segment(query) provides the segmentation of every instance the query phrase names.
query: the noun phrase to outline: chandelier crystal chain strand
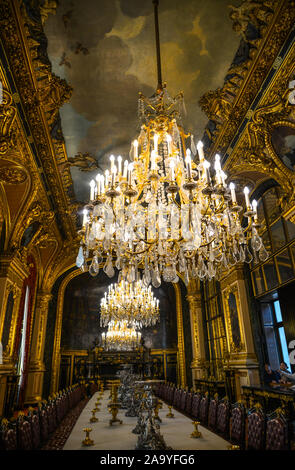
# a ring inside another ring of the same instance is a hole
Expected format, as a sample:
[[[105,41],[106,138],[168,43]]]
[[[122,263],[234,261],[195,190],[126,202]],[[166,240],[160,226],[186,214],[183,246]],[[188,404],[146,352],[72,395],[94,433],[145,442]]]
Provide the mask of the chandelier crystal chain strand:
[[[177,282],[179,272],[187,284],[191,278],[210,279],[219,278],[222,271],[239,262],[251,262],[253,258],[263,261],[268,256],[258,232],[257,202],[250,203],[248,187],[244,189],[246,210],[243,214],[247,223],[245,228],[241,224],[241,207],[237,202],[234,184],[226,184],[227,175],[222,171],[220,155],[216,154],[213,174],[210,163],[204,157],[202,141],[196,147],[192,135],[184,132],[181,121],[181,111],[184,107],[182,92],[173,99],[168,93],[165,86],[160,83],[154,95],[148,98],[140,94],[138,108],[141,127],[138,137],[132,143],[130,155],[132,160],[123,162],[121,156],[110,156],[110,168],[104,175],[98,174],[90,184],[90,200],[83,210],[83,225],[80,231],[81,244],[77,258],[77,265],[83,271],[88,269],[87,258],[93,258],[88,272],[94,276],[98,273],[100,263],[106,258],[104,270],[109,277],[115,276],[114,266],[120,271],[118,279],[133,282],[140,280],[140,270],[144,284],[159,287],[162,279],[167,282]]]

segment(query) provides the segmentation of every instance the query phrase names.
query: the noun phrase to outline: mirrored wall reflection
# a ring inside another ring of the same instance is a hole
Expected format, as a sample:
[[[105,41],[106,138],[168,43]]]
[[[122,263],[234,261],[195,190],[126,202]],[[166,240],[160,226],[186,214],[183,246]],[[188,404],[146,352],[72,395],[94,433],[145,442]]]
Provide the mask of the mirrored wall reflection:
[[[266,290],[270,290],[278,286],[278,279],[274,262],[273,258],[272,258],[268,260],[267,260],[263,266],[265,276],[266,286]]]
[[[275,252],[277,251],[285,245],[287,241],[284,229],[283,223],[281,219],[278,219],[274,224],[270,226],[271,237],[272,241],[272,251]]]
[[[293,278],[294,277],[294,273],[293,268],[291,255],[289,249],[285,249],[284,251],[280,252],[280,254],[276,256],[276,260],[279,272],[281,283],[283,283]]]
[[[100,327],[99,319],[100,305],[101,300],[107,290],[109,285],[117,281],[117,272],[115,278],[110,279],[101,269],[98,276],[93,278],[87,273],[80,274],[72,279],[66,287],[64,299],[61,342],[61,346],[64,351],[75,350],[86,350],[101,342],[101,332],[106,330]],[[159,289],[152,288],[154,296],[159,299],[160,315],[160,322],[154,326],[142,329],[142,337],[147,348],[154,349],[177,349],[177,332],[175,292],[172,283],[163,283]]]
[[[255,295],[259,295],[263,293],[266,289],[261,267],[259,267],[252,272],[252,277],[255,294]]]
[[[280,199],[282,196],[280,186],[276,185],[266,190],[258,200],[258,218],[260,226],[259,231],[264,244],[269,255],[268,259],[262,264],[256,256],[251,263],[252,277],[252,283],[255,294],[257,296],[274,289],[281,285],[294,279],[295,275],[295,267],[294,263],[295,257],[295,224],[290,221],[283,218],[281,214],[281,204]]]

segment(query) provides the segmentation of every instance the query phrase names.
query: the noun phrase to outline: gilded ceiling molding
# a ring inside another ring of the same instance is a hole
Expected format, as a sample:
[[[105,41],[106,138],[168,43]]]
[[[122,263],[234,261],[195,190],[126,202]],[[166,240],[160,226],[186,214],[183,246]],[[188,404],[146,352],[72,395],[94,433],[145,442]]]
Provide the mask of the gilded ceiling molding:
[[[75,231],[75,227],[72,219],[65,213],[69,200],[64,188],[57,164],[49,126],[45,114],[45,100],[42,104],[39,86],[30,54],[28,44],[24,40],[26,34],[18,2],[14,0],[12,1],[3,0],[0,5],[0,33],[2,40],[18,90],[24,112],[28,121],[31,133],[30,141],[34,143],[41,163],[57,209],[62,214],[61,216],[65,232],[74,235]],[[62,80],[52,78],[52,82],[53,92],[46,95],[53,101],[49,106],[51,115],[53,111],[53,103],[57,106],[64,102],[65,95],[60,91],[64,85]],[[44,71],[45,75],[50,71],[50,65],[48,60],[46,67],[43,63],[33,64],[38,68]]]
[[[225,169],[230,173],[231,177],[235,175],[250,171],[256,172],[260,172],[266,176],[275,179],[281,186],[285,194],[283,201],[287,202],[289,206],[294,204],[295,200],[295,177],[294,172],[287,167],[276,153],[272,143],[272,134],[276,127],[285,126],[295,129],[295,123],[294,115],[295,109],[294,105],[290,103],[288,98],[290,93],[289,82],[295,71],[295,44],[291,50],[287,58],[277,72],[275,79],[266,91],[258,107],[254,112],[243,133],[232,152],[225,165]]]
[[[0,182],[11,185],[20,184],[24,183],[27,178],[27,175],[25,171],[21,168],[15,167],[10,167],[0,167]]]
[[[4,155],[10,148],[14,146],[14,138],[13,125],[15,120],[16,114],[16,109],[13,103],[13,99],[11,95],[8,90],[4,89],[2,91],[2,103],[0,103],[0,155]]]
[[[250,47],[248,56],[245,55],[244,60],[240,59],[237,65],[233,63],[229,70],[223,87],[216,90],[207,92],[200,100],[201,107],[214,124],[216,130],[210,131],[207,125],[205,134],[209,135],[210,144],[206,151],[210,157],[216,152],[224,153],[232,140],[243,119],[246,115],[270,67],[273,63],[280,49],[287,37],[295,21],[295,8],[290,6],[290,0],[282,0],[262,1],[260,5],[251,0],[245,0],[239,8],[240,12],[236,12],[236,19],[234,24],[240,23],[238,32],[245,31],[248,23],[255,27],[255,16],[260,25],[257,29],[257,38],[251,45],[251,41],[243,38],[244,44]]]

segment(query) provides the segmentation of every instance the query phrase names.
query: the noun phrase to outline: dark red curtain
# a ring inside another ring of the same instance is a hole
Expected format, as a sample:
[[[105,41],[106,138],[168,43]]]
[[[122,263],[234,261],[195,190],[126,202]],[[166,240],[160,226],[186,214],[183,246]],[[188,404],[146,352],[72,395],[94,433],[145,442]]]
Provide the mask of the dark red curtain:
[[[21,341],[21,336],[22,326],[24,315],[24,311],[26,290],[29,286],[28,312],[27,317],[27,322],[25,344],[25,348],[23,370],[23,380],[21,386],[18,403],[18,407],[22,407],[24,402],[25,392],[27,381],[30,344],[30,339],[31,335],[32,325],[33,306],[35,294],[36,280],[37,273],[36,272],[36,266],[33,257],[29,255],[28,262],[30,269],[28,278],[24,282],[22,290],[21,298],[18,316],[15,347],[14,349],[15,353],[15,359],[18,360],[19,352]]]

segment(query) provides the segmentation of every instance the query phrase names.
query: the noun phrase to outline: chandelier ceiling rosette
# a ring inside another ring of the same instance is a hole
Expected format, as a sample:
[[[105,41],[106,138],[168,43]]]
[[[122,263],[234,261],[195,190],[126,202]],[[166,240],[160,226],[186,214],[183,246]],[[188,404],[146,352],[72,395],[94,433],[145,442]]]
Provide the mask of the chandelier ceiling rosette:
[[[167,282],[177,282],[179,272],[187,285],[191,278],[210,279],[219,277],[222,271],[239,262],[251,262],[253,256],[263,261],[268,256],[258,232],[257,205],[255,201],[250,204],[248,188],[244,189],[246,210],[243,215],[248,223],[245,228],[241,224],[242,207],[237,203],[234,185],[226,182],[228,176],[222,171],[220,155],[216,155],[213,172],[211,163],[204,157],[202,141],[196,147],[192,135],[183,130],[180,111],[184,108],[182,92],[173,99],[162,84],[161,74],[157,16],[157,2],[154,2],[158,69],[158,86],[154,95],[148,98],[140,94],[138,108],[141,127],[138,137],[133,141],[130,154],[132,160],[123,162],[121,157],[110,156],[110,169],[103,175],[99,174],[90,184],[90,200],[83,210],[83,225],[80,231],[81,243],[76,264],[83,271],[88,270],[87,259],[92,258],[89,271],[94,277],[98,272],[100,264],[105,257],[104,270],[109,277],[115,276],[114,266],[120,271],[119,280],[134,282],[141,278],[147,287],[150,283],[156,288],[161,285],[161,279]]]
[[[140,346],[141,338],[141,333],[136,329],[136,325],[129,327],[127,321],[111,321],[108,325],[108,330],[106,333],[102,333],[102,344],[105,350],[110,351],[130,351],[135,349]]]
[[[103,327],[108,326],[111,321],[121,322],[123,321],[130,327],[136,327],[136,329],[155,325],[160,320],[159,300],[155,298],[151,290],[151,286],[147,287],[140,281],[130,283],[123,281],[117,284],[111,284],[101,301],[100,308],[100,326]]]

